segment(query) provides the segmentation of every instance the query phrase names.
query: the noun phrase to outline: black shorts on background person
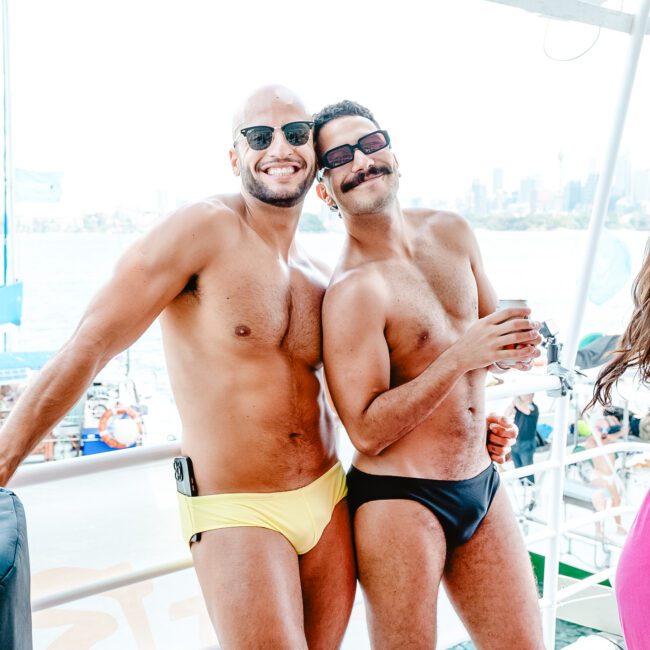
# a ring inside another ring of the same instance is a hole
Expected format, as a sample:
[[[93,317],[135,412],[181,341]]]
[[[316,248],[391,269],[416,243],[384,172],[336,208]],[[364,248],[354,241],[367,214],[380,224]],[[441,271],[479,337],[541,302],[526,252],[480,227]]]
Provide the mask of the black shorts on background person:
[[[514,421],[520,431],[516,443],[511,450],[512,459],[516,468],[522,467],[532,464],[535,450],[537,445],[537,427],[539,416],[539,409],[533,400],[534,394],[517,396],[509,410],[509,415],[514,414]],[[520,479],[522,483],[529,482],[531,485],[535,483],[534,473]]]

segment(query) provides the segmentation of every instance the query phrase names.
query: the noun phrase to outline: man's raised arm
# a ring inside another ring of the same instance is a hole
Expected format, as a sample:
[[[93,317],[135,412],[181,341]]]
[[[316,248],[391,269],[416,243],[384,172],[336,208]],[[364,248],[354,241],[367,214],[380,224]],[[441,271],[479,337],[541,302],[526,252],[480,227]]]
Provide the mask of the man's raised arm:
[[[192,275],[200,272],[207,261],[209,249],[201,235],[213,216],[214,208],[198,205],[173,214],[130,247],[121,257],[110,280],[93,298],[71,338],[43,368],[23,393],[0,431],[0,486],[7,483],[20,463],[34,447],[76,403],[93,379],[109,360],[137,340],[167,305],[181,292]]]
[[[495,312],[498,302],[496,293],[486,274],[479,246],[473,231],[469,224],[461,217],[453,214],[454,218],[451,222],[450,234],[454,241],[461,242],[466,249],[469,256],[472,270],[477,286],[479,319]],[[502,367],[493,362],[487,369],[494,374],[502,374],[511,368],[524,371],[531,370],[533,359],[541,355],[536,346],[541,343],[541,337],[536,333],[535,337],[526,344],[530,354],[522,360],[517,360],[514,366]],[[534,329],[538,330],[540,324],[533,322]]]
[[[527,341],[531,338],[529,321],[519,317],[521,310],[504,310],[474,322],[458,341],[445,350],[417,377],[398,387],[390,388],[390,359],[388,346],[384,335],[387,301],[383,293],[383,283],[380,278],[362,277],[354,272],[328,288],[323,305],[324,361],[328,384],[339,415],[355,447],[365,455],[375,455],[409,433],[428,417],[446,397],[460,378],[470,370],[487,367],[495,361],[523,357],[522,350],[502,350],[503,346]]]

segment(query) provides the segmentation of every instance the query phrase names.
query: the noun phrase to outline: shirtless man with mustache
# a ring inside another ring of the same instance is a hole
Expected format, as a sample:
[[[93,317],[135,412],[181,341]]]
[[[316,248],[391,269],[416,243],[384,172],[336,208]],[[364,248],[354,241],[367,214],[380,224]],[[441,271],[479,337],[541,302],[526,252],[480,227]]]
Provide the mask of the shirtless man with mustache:
[[[341,213],[348,235],[323,303],[323,333],[325,370],[333,401],[357,451],[348,475],[348,502],[353,519],[359,578],[365,596],[372,647],[382,648],[434,648],[436,643],[436,608],[439,583],[444,580],[446,591],[478,648],[543,650],[541,619],[530,561],[504,488],[485,448],[485,369],[509,363],[522,370],[529,369],[541,343],[538,324],[527,319],[529,309],[495,310],[498,302],[483,268],[477,243],[467,223],[457,215],[431,210],[402,210],[398,200],[398,163],[390,147],[390,137],[367,108],[347,100],[327,107],[315,116],[315,138],[322,182],[317,188],[322,199]],[[516,615],[504,621],[494,616],[496,603],[516,603]]]

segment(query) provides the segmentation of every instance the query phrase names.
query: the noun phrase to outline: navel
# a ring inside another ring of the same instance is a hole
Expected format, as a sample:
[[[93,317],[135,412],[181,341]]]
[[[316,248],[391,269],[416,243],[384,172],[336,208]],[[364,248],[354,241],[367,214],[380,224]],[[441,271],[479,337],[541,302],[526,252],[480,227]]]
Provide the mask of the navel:
[[[248,326],[242,325],[238,325],[235,329],[234,331],[236,336],[241,337],[246,337],[250,336],[251,332],[251,330]]]

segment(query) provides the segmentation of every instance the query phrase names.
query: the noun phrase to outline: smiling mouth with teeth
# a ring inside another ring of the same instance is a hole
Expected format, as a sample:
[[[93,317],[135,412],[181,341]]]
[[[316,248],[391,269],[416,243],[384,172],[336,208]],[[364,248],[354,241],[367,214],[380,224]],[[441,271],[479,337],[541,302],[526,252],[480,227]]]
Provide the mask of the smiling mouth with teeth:
[[[271,176],[288,176],[293,174],[299,170],[293,167],[274,167],[266,170],[265,169],[265,173]]]

